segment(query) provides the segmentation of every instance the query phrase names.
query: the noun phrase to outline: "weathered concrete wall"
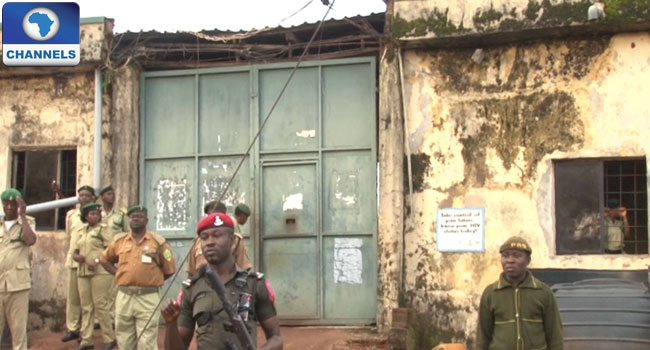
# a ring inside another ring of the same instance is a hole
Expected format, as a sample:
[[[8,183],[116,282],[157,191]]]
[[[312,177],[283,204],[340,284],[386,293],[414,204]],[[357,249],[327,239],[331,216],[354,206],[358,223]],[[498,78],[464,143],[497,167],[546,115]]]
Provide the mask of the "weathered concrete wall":
[[[393,36],[401,38],[419,38],[448,37],[497,32],[516,32],[524,30],[582,26],[587,23],[587,12],[593,0],[465,0],[447,1],[425,0],[396,0],[393,30]],[[650,22],[650,2],[646,0],[607,0],[606,18],[600,22],[609,25],[618,25],[626,23]]]
[[[0,151],[0,167],[6,170],[0,173],[0,181],[5,187],[11,185],[12,150],[39,149],[72,147],[77,149],[77,184],[92,184],[93,178],[92,164],[94,135],[94,76],[93,72],[64,75],[17,78],[0,78]],[[38,232],[38,241],[32,249],[32,277],[33,285],[31,299],[30,328],[40,328],[46,326],[56,329],[60,327],[64,316],[65,284],[64,260],[68,245],[68,238],[63,231],[56,232]]]
[[[95,132],[94,126],[95,118],[94,108],[95,78],[93,69],[106,59],[108,43],[112,35],[112,20],[103,20],[81,25],[81,63],[79,67],[63,68],[23,68],[19,69],[4,67],[0,71],[0,169],[0,182],[4,188],[11,185],[12,151],[25,150],[77,148],[77,187],[83,184],[93,185],[94,173],[93,165]],[[111,183],[116,187],[118,208],[137,202],[138,158],[138,108],[139,70],[127,67],[115,71],[103,70],[102,143],[102,185]],[[64,260],[68,247],[68,238],[64,231],[45,232],[38,230],[38,241],[32,248],[32,278],[33,286],[30,301],[29,329],[45,328],[56,331],[63,330],[65,315],[65,293],[67,284]]]
[[[500,272],[498,246],[510,235],[522,235],[534,246],[531,267],[544,268],[627,269],[645,269],[650,262],[649,255],[555,255],[554,191],[552,160],[588,157],[646,156],[650,151],[650,84],[650,33],[640,32],[583,40],[549,41],[484,49],[485,59],[478,64],[471,60],[474,50],[437,50],[407,51],[405,58],[406,99],[408,126],[408,140],[413,156],[414,206],[406,217],[405,296],[409,305],[420,312],[420,318],[436,333],[430,335],[434,339],[467,341],[473,337],[479,296],[485,286],[497,279]],[[436,212],[442,207],[486,207],[486,253],[441,253],[436,250]]]

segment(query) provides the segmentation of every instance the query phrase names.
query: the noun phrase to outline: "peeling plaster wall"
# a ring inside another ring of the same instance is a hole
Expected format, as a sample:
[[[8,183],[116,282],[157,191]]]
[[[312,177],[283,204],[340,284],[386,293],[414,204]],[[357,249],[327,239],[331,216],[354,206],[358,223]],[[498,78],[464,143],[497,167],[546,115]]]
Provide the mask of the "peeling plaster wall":
[[[473,345],[478,302],[482,290],[500,274],[498,247],[510,235],[521,235],[533,245],[532,268],[645,269],[650,263],[650,256],[555,255],[554,190],[552,160],[591,157],[646,156],[650,151],[650,106],[647,102],[650,91],[650,33],[640,32],[583,40],[549,41],[485,49],[486,59],[478,64],[470,60],[474,50],[451,50],[409,51],[405,53],[405,100],[408,122],[408,140],[413,157],[414,203],[405,220],[405,296],[408,304],[420,313],[420,319],[432,327],[443,341],[462,341]],[[440,207],[485,207],[486,225],[486,253],[441,253],[436,250],[436,213]]]
[[[45,69],[24,70],[4,67],[0,72],[10,76],[0,76],[0,170],[0,183],[4,189],[11,184],[12,150],[55,149],[77,147],[77,187],[83,184],[93,184],[94,174],[93,164],[94,148],[94,99],[95,79],[92,65],[102,61],[106,54],[107,41],[112,31],[112,20],[104,20],[100,23],[86,23],[81,26],[81,66],[68,69],[57,69],[51,74]],[[117,191],[117,207],[125,207],[136,202],[138,197],[138,171],[139,119],[138,104],[140,71],[131,65],[114,71],[103,71],[102,144],[102,184],[112,183]],[[47,329],[53,331],[63,331],[65,326],[65,295],[67,283],[64,262],[69,242],[64,231],[37,231],[38,241],[32,248],[32,284],[28,329]]]
[[[77,147],[77,184],[93,184],[94,100],[94,72],[62,75],[18,78],[0,78],[0,167],[6,171],[0,172],[0,182],[5,188],[11,184],[12,154],[13,150]],[[30,300],[30,311],[29,326],[31,330],[46,327],[56,331],[62,329],[65,312],[65,292],[66,288],[64,260],[68,247],[68,238],[64,231],[47,232],[37,231],[38,241],[32,248],[32,281],[33,285]]]

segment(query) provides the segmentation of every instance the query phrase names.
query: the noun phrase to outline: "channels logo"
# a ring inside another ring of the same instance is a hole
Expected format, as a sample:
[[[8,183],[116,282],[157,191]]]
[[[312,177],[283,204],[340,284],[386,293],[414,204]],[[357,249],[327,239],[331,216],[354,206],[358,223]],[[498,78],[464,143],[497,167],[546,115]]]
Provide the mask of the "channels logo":
[[[73,66],[79,64],[80,58],[80,42],[79,5],[73,2],[51,3],[7,2],[2,9],[2,49],[3,63],[8,66]]]

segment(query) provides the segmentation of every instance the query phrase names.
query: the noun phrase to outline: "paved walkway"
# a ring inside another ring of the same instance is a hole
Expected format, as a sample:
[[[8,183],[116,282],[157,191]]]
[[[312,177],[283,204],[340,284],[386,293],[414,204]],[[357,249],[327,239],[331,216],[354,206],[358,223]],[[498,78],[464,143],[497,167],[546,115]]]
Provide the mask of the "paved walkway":
[[[328,327],[282,327],[281,331],[284,341],[284,350],[383,350],[387,349],[385,337],[368,328]],[[60,341],[63,334],[40,331],[41,332],[29,332],[29,350],[74,350],[78,344],[74,341],[66,343]],[[101,331],[95,331],[95,349],[101,349]],[[164,338],[164,329],[161,327],[158,340],[160,350],[164,350],[163,342]],[[258,344],[264,344],[263,332],[259,329],[258,334]],[[195,343],[189,349],[196,350]],[[3,345],[2,350],[11,348]]]

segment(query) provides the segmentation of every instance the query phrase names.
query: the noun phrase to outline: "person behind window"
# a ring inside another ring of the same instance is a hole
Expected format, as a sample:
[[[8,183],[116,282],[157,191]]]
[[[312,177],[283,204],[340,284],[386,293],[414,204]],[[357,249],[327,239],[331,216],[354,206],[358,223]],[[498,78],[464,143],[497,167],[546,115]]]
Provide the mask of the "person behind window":
[[[610,254],[622,254],[624,245],[623,241],[623,237],[628,238],[630,237],[630,229],[627,217],[627,209],[619,205],[618,199],[614,198],[610,198],[608,201],[608,206],[604,208],[604,219],[606,227],[606,242],[605,253]]]

